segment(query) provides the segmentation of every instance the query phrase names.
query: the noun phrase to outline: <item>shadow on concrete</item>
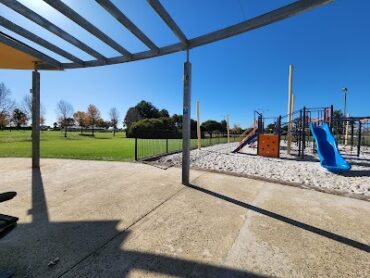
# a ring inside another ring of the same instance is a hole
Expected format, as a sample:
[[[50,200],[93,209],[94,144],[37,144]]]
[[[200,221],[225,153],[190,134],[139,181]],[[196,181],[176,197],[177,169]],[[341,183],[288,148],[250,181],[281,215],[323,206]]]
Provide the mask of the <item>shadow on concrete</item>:
[[[32,216],[32,222],[19,225],[0,242],[0,249],[7,252],[8,256],[2,256],[0,262],[0,273],[15,273],[15,277],[122,277],[126,277],[134,270],[139,270],[148,274],[154,273],[179,277],[266,277],[254,273],[216,265],[159,254],[130,250],[126,250],[122,247],[130,232],[129,227],[124,230],[117,230],[118,220],[58,222],[50,222],[47,201],[41,171],[37,169],[32,169],[32,208],[29,212]],[[140,221],[144,216],[135,222]]]
[[[39,168],[32,168],[32,209],[29,210],[29,214],[33,215],[32,216],[32,222],[36,224],[43,223],[47,223],[49,222],[49,218],[47,204],[42,177],[41,172]]]
[[[209,195],[231,203],[238,206],[248,209],[261,214],[275,219],[310,232],[327,238],[363,251],[370,253],[370,246],[366,244],[356,241],[334,233],[321,229],[316,227],[290,218],[255,206],[232,198],[200,187],[192,184],[191,183],[188,187]]]

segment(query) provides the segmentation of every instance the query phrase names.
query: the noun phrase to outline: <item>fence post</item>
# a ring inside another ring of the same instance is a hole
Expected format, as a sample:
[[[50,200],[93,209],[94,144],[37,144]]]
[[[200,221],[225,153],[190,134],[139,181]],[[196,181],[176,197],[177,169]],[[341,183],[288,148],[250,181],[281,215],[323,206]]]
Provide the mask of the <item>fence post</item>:
[[[349,122],[351,123],[351,151],[353,151],[354,137],[354,123],[353,121]]]
[[[306,107],[303,107],[303,114],[302,131],[302,158],[304,158],[304,154],[306,143]]]
[[[166,138],[166,152],[168,155],[168,140],[170,139]]]
[[[299,130],[302,129],[303,124],[302,123],[302,108],[300,111],[299,121],[297,123],[296,130],[296,134],[298,146],[298,157],[301,157],[302,149],[302,132]]]
[[[361,142],[361,133],[362,123],[359,119],[359,125],[358,140],[357,155],[358,158],[360,156]]]
[[[139,160],[138,159],[138,148],[137,139],[135,136],[135,161]]]

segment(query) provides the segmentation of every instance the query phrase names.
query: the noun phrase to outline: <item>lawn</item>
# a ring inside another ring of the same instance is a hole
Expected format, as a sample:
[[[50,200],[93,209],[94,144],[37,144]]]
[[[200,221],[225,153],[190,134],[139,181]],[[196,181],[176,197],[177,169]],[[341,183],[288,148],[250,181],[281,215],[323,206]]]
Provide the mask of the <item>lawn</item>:
[[[61,131],[41,131],[41,157],[48,158],[64,158],[77,159],[106,160],[125,161],[134,159],[134,150],[135,140],[130,138],[126,138],[122,132],[116,134],[115,138],[111,132],[97,132],[95,137],[87,136],[87,132],[84,137],[78,132],[69,132],[66,139]],[[0,157],[31,157],[31,131],[0,131]]]
[[[82,135],[78,131],[68,132],[66,139],[64,133],[59,131],[41,131],[41,157],[46,158],[60,158],[77,159],[100,160],[125,161],[134,160],[135,156],[135,139],[131,138],[126,138],[123,132],[116,133],[115,138],[111,132],[96,132],[93,138],[90,133],[86,132]],[[31,157],[31,131],[0,131],[0,157]],[[181,151],[182,147],[182,139],[137,139],[137,153],[138,159],[174,152]],[[205,146],[227,142],[227,138],[222,137],[202,139],[202,146]],[[197,148],[197,139],[191,139],[191,149]],[[231,140],[235,141],[238,137],[232,137]]]

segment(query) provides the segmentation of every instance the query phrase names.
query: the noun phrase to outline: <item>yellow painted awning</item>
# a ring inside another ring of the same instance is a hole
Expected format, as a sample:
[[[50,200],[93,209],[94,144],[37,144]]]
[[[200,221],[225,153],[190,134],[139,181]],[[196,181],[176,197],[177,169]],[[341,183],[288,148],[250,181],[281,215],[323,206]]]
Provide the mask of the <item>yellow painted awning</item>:
[[[0,68],[7,69],[31,69],[31,70],[35,68],[35,62],[40,63],[42,62],[38,59],[30,55],[16,49],[5,44],[0,42]]]

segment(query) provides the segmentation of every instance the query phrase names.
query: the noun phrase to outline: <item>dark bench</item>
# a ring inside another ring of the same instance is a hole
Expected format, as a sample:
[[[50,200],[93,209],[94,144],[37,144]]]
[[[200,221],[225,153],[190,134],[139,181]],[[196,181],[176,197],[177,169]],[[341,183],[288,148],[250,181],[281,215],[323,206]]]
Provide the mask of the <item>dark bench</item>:
[[[16,226],[18,219],[17,217],[10,216],[8,215],[0,214],[0,238],[4,236],[6,234],[12,229]],[[0,203],[3,202],[13,199],[17,194],[16,192],[6,192],[4,193],[0,193]]]

